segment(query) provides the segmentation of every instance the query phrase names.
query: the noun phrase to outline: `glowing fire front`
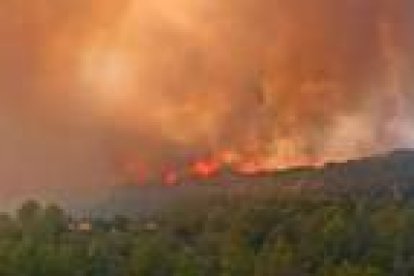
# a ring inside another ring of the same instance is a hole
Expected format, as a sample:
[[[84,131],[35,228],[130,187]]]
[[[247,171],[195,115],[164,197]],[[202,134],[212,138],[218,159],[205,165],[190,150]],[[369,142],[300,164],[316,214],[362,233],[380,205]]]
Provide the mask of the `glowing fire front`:
[[[318,167],[323,165],[323,161],[304,157],[301,159],[293,156],[289,159],[279,160],[278,164],[273,160],[261,160],[257,158],[245,156],[234,151],[226,150],[216,154],[212,154],[204,158],[190,160],[180,165],[168,164],[153,166],[146,164],[140,160],[131,158],[126,162],[122,163],[122,174],[127,176],[127,181],[137,185],[148,185],[160,183],[166,186],[174,186],[206,180],[212,180],[229,173],[234,175],[243,176],[252,176],[259,175],[270,172],[275,173],[280,170],[292,167],[300,167],[305,166]]]
[[[413,9],[409,0],[350,0],[346,1],[316,0],[309,1],[277,0],[216,1],[204,0],[89,0],[67,1],[45,1],[21,4],[17,1],[6,1],[4,6],[13,30],[8,32],[11,42],[1,46],[22,45],[16,56],[5,57],[3,75],[13,72],[15,62],[28,70],[1,81],[16,80],[26,73],[22,95],[28,95],[28,101],[35,100],[27,116],[44,120],[45,129],[65,125],[79,132],[93,152],[98,162],[115,163],[110,173],[127,175],[139,184],[157,177],[168,185],[174,185],[187,177],[209,178],[226,169],[245,175],[304,165],[319,166],[328,161],[339,161],[414,144],[413,118],[411,108],[413,85],[410,69],[413,62],[412,16],[406,12]],[[15,85],[8,84],[4,90],[14,91]],[[117,158],[126,151],[128,158]]]

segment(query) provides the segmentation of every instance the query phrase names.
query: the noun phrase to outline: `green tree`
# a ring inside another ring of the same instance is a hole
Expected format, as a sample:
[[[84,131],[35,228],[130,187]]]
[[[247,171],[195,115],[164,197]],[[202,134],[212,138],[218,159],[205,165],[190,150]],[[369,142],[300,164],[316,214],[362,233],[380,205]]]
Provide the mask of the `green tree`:
[[[240,222],[236,222],[228,232],[223,236],[223,240],[221,242],[221,251],[220,258],[222,274],[224,276],[231,276],[253,275],[254,271],[254,251],[250,246],[247,238],[242,231],[243,227]]]
[[[43,214],[42,227],[44,230],[45,235],[49,235],[50,236],[59,234],[66,230],[68,225],[69,219],[68,217],[63,210],[58,206],[54,204],[52,204],[47,206],[44,210]]]
[[[29,201],[24,202],[21,206],[17,211],[17,216],[20,222],[23,226],[23,227],[28,226],[35,224],[38,220],[40,216],[41,212],[41,208],[40,204],[36,201],[32,200],[27,200]]]
[[[300,268],[300,264],[296,260],[297,255],[294,248],[286,239],[282,237],[278,237],[276,242],[270,242],[265,244],[264,248],[258,257],[256,264],[256,268],[255,275],[260,276],[290,276],[303,275]]]
[[[325,276],[384,276],[387,274],[385,274],[379,269],[375,267],[368,265],[363,265],[351,264],[347,262],[343,263],[335,266],[335,265],[323,268],[320,274],[318,275]]]
[[[128,261],[128,269],[129,267],[128,275],[133,276],[139,276],[143,275],[152,276],[165,276],[174,274],[174,265],[173,261],[176,251],[173,251],[169,246],[169,242],[163,237],[157,234],[149,236],[143,236],[135,238],[131,255]]]

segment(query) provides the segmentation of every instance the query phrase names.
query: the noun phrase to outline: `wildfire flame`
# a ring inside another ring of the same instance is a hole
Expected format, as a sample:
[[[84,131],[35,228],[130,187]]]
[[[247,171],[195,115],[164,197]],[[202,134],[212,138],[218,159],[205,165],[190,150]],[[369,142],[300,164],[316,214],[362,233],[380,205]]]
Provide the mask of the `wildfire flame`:
[[[186,175],[201,178],[210,178],[226,168],[241,174],[252,174],[304,165],[319,166],[327,162],[344,160],[414,144],[411,101],[413,88],[410,70],[414,61],[411,13],[411,0],[353,0],[343,1],[321,0],[302,1],[290,0],[231,0],[221,1],[199,0],[89,0],[25,2],[25,6],[10,1],[0,4],[0,15],[6,18],[0,32],[8,43],[2,43],[4,66],[1,72],[2,89],[18,93],[15,82],[21,78],[22,91],[32,107],[26,117],[41,118],[50,129],[64,123],[85,135],[94,137],[103,145],[96,158],[106,160],[125,152],[131,156],[117,163],[113,170],[143,183],[159,177],[166,185],[174,185]],[[28,71],[15,73],[19,65]]]

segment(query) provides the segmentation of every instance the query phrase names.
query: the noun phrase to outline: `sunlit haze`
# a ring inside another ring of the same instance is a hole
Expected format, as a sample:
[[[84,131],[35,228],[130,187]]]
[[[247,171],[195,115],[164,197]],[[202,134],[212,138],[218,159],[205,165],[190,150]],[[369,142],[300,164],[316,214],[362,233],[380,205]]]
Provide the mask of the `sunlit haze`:
[[[184,175],[208,177],[224,166],[238,173],[248,174],[305,165],[319,166],[329,161],[341,161],[414,145],[413,86],[411,76],[414,71],[414,2],[409,0],[222,0],[68,0],[64,1],[2,0],[0,6],[0,129],[1,136],[0,173],[0,190],[6,198],[34,194],[58,194],[64,191],[94,193],[97,187],[106,187],[129,181],[142,182],[159,180],[173,186]]]

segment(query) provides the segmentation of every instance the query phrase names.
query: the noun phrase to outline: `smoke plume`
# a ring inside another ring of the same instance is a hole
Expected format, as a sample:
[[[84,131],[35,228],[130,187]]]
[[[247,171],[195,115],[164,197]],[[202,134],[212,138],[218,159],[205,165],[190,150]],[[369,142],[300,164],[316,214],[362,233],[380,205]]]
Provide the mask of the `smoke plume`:
[[[44,186],[69,185],[95,185],[116,180],[128,162],[149,164],[153,167],[177,166],[200,157],[221,158],[230,163],[248,161],[263,169],[309,164],[319,164],[333,160],[344,160],[401,147],[411,147],[414,142],[412,114],[413,29],[411,12],[414,7],[410,0],[340,0],[230,0],[220,1],[198,0],[91,0],[53,1],[5,0],[0,3],[0,97],[3,137],[2,146],[7,149],[0,160],[3,168],[9,166],[13,168],[4,181],[25,186],[27,181],[42,182]]]

